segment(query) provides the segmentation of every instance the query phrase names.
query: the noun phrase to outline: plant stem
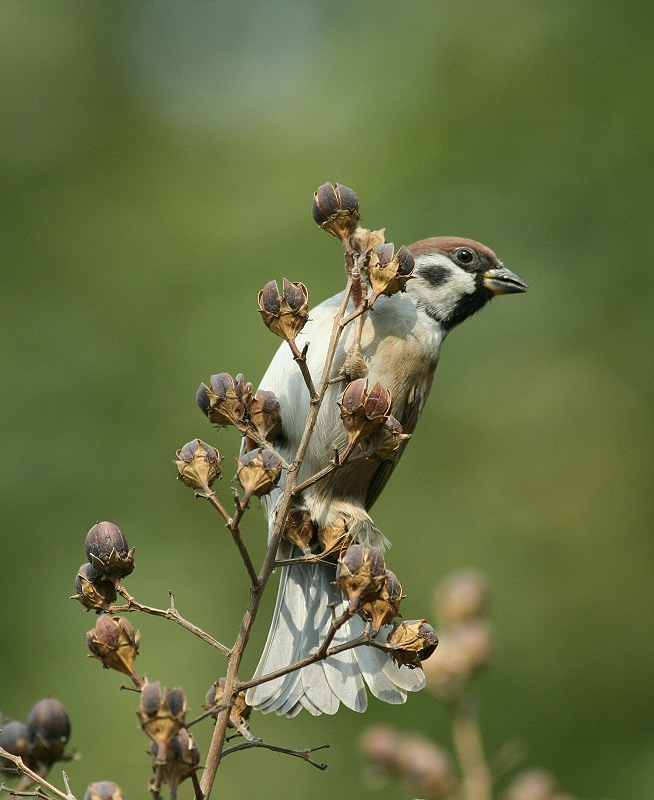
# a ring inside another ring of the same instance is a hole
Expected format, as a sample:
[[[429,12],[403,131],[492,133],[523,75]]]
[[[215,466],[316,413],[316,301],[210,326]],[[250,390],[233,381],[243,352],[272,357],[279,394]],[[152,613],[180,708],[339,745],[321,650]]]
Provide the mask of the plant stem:
[[[460,697],[450,704],[452,719],[452,735],[462,775],[463,800],[492,800],[492,776],[485,757],[480,728],[477,717],[469,703],[464,697]]]

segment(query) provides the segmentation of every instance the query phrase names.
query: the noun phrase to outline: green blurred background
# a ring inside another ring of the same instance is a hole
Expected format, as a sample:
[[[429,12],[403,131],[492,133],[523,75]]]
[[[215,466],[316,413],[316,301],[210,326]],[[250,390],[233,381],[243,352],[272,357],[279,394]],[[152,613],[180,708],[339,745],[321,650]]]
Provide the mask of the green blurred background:
[[[117,691],[122,679],[86,657],[84,635],[95,620],[69,599],[87,531],[100,518],[118,523],[136,550],[136,569],[126,586],[142,602],[166,608],[170,588],[182,613],[229,644],[248,595],[245,572],[216,515],[175,480],[174,451],[198,435],[227,453],[222,491],[228,499],[237,437],[214,432],[194,403],[195,388],[216,371],[242,372],[256,384],[277,345],[256,313],[256,293],[270,278],[303,280],[314,303],[340,290],[343,276],[338,244],[312,224],[311,192],[328,179],[356,189],[366,226],[385,226],[397,245],[438,233],[470,236],[486,243],[531,286],[528,295],[500,299],[447,339],[431,397],[417,433],[374,515],[395,546],[388,557],[406,590],[405,617],[430,616],[433,586],[451,570],[472,566],[486,574],[494,589],[493,618],[498,644],[493,667],[476,682],[475,694],[490,754],[510,739],[526,746],[525,766],[546,766],[577,797],[646,800],[654,795],[652,460],[654,393],[652,378],[652,219],[654,8],[649,0],[614,3],[607,0],[378,2],[95,2],[5,0],[0,6],[2,270],[2,429],[0,710],[22,720],[35,700],[51,694],[64,702],[73,720],[72,744],[84,757],[66,768],[78,797],[91,780],[116,779],[130,798],[145,796],[149,767],[133,694]],[[268,741],[297,748],[331,742],[326,773],[264,750],[231,756],[220,773],[223,795],[332,798],[337,791],[369,800],[380,795],[361,783],[355,741],[365,725],[381,721],[428,734],[449,748],[447,717],[437,701],[423,692],[398,709],[373,701],[365,718],[343,709],[334,719],[258,717],[252,727]],[[171,622],[131,616],[143,639],[138,671],[169,686],[183,685],[195,710],[225,666],[223,658]],[[263,555],[263,520],[255,507],[244,531],[255,557]],[[264,639],[272,591],[244,668],[251,671]],[[210,734],[207,723],[197,734],[204,754]]]

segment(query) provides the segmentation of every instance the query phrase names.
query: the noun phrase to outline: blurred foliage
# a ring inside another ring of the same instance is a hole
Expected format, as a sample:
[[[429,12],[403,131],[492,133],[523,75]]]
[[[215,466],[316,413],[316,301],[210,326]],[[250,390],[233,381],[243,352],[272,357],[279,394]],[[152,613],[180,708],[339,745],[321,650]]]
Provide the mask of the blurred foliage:
[[[84,756],[67,768],[75,792],[95,780],[117,780],[128,797],[144,796],[148,765],[133,693],[118,691],[119,678],[85,657],[84,635],[95,619],[69,600],[86,532],[100,518],[118,523],[136,550],[136,568],[125,584],[141,602],[165,607],[171,588],[181,613],[228,643],[235,633],[247,593],[246,576],[219,520],[175,480],[174,450],[198,435],[226,453],[224,495],[237,442],[227,431],[214,435],[193,401],[197,385],[215,371],[242,372],[256,384],[277,345],[255,312],[257,291],[272,277],[304,281],[313,304],[340,290],[344,278],[337,243],[317,229],[310,217],[312,190],[328,179],[354,187],[361,198],[364,225],[387,226],[389,239],[399,244],[439,233],[471,236],[488,244],[532,287],[525,297],[500,298],[447,340],[426,413],[397,473],[376,508],[375,520],[396,544],[387,557],[407,593],[405,616],[429,615],[433,586],[449,569],[481,569],[495,590],[494,623],[500,644],[494,667],[476,685],[489,753],[511,738],[528,747],[526,763],[554,771],[562,787],[581,798],[649,798],[654,792],[654,695],[651,677],[654,564],[651,545],[654,387],[652,379],[652,221],[654,6],[644,0],[621,4],[606,0],[353,2],[99,2],[6,0],[0,7],[2,298],[2,426],[0,710],[21,720],[36,700],[51,694],[65,704],[72,720],[72,743]],[[354,744],[365,720],[345,710],[334,718],[252,719],[254,733],[288,747],[331,743],[326,774],[264,751],[230,756],[221,772],[224,794],[329,798],[344,785],[363,799],[378,796],[359,784]],[[181,629],[163,620],[130,618],[143,635],[138,671],[168,686],[182,685],[197,711],[225,660]],[[435,700],[425,694],[397,709],[374,701],[364,719],[422,732],[447,747],[447,722]],[[263,553],[264,523],[255,509],[245,528],[255,556]],[[273,600],[270,596],[245,668],[254,668]],[[203,757],[211,733],[195,730]]]

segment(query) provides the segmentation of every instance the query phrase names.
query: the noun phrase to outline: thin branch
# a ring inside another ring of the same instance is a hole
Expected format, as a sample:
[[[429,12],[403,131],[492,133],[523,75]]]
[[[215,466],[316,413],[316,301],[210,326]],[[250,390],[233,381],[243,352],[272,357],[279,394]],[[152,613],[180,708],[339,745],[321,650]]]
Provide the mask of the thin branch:
[[[255,586],[258,582],[258,576],[254,567],[248,551],[240,533],[240,521],[245,511],[245,507],[241,505],[237,497],[235,497],[235,502],[236,510],[233,517],[230,516],[214,492],[212,490],[204,494],[198,494],[198,496],[207,499],[218,511],[222,515],[226,522],[226,526],[230,532],[247,570],[252,585]]]
[[[125,589],[120,583],[116,587],[119,594],[127,601],[127,605],[119,606],[112,606],[107,609],[107,613],[112,614],[120,614],[129,613],[137,611],[169,619],[177,623],[209,644],[219,650],[225,655],[229,657],[230,653],[230,649],[216,640],[200,628],[182,617],[174,606],[174,597],[170,592],[171,602],[171,607],[165,610],[147,606],[136,601]]]
[[[306,354],[310,343],[305,344],[304,349],[300,352],[294,340],[288,342],[291,348],[295,362],[297,363],[308,390],[311,401],[315,401],[318,397],[306,360]]]
[[[327,764],[321,764],[314,761],[309,757],[310,754],[319,750],[329,748],[329,743],[323,745],[303,750],[294,750],[273,745],[266,743],[259,739],[252,740],[237,744],[224,749],[221,755],[225,756],[235,752],[255,748],[264,748],[273,751],[301,758],[313,766],[323,771],[327,768]]]
[[[14,763],[19,771],[28,778],[37,786],[37,792],[40,787],[44,787],[56,797],[62,800],[76,800],[72,794],[62,792],[24,764],[23,760],[20,756],[16,756],[8,752],[4,748],[0,747],[0,756]],[[41,797],[47,797],[47,794],[42,794]],[[13,791],[9,788],[10,796]]]

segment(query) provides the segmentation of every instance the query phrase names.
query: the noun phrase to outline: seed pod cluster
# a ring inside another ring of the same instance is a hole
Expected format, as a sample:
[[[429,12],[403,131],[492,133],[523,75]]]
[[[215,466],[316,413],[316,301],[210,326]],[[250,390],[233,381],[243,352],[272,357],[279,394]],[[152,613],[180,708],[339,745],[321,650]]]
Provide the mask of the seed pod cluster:
[[[258,305],[264,324],[276,335],[290,343],[294,343],[297,336],[304,327],[309,318],[308,309],[308,293],[306,287],[300,282],[291,282],[283,278],[283,294],[280,295],[276,281],[271,281],[265,285],[258,296]]]
[[[0,732],[0,746],[10,754],[21,757],[26,766],[45,775],[56,761],[69,761],[72,757],[65,749],[71,734],[71,726],[69,717],[63,705],[55,698],[46,698],[39,701],[31,708],[25,723],[18,721],[11,721],[4,723]],[[13,763],[6,759],[0,758],[0,772],[14,767]]]
[[[88,610],[92,609],[99,613],[106,611],[116,598],[119,581],[134,570],[134,548],[129,548],[126,538],[118,526],[110,522],[97,522],[88,532],[85,542],[85,550],[89,561],[79,568],[75,581],[76,594],[70,599],[76,599]]]
[[[260,443],[273,441],[281,435],[282,425],[278,402],[274,392],[259,389],[253,397],[251,383],[246,383],[241,373],[234,378],[226,372],[210,376],[210,387],[202,382],[196,394],[196,403],[212,423],[221,426],[234,426],[242,433],[254,438]]]
[[[187,701],[181,689],[166,689],[162,692],[159,682],[145,684],[141,691],[139,708],[137,712],[143,730],[156,747],[153,754],[155,764],[165,764],[167,756],[168,746],[183,726],[187,709]]]
[[[112,617],[105,614],[100,616],[94,628],[86,634],[87,646],[90,652],[90,657],[100,660],[105,668],[112,669],[128,676],[139,689],[144,684],[134,671],[134,661],[139,652],[140,632],[135,632],[133,627],[127,619],[118,616]]]
[[[405,621],[400,624],[392,631],[387,640],[393,660],[400,666],[405,665],[412,669],[420,667],[423,661],[427,660],[435,651],[439,641],[432,626],[428,624],[425,619]]]
[[[312,209],[312,215],[316,224],[340,240],[345,244],[353,233],[360,218],[359,209],[359,200],[355,192],[347,187],[340,184],[332,184],[328,182],[319,187],[314,194]]]
[[[366,269],[372,290],[371,306],[379,295],[383,294],[388,296],[405,291],[407,282],[411,279],[415,264],[413,255],[406,247],[402,246],[395,252],[393,243],[384,243],[376,246],[372,252]]]
[[[348,444],[344,458],[359,443],[367,440],[383,426],[389,419],[392,400],[390,390],[378,382],[369,390],[367,378],[360,378],[348,384],[338,404],[341,412],[341,416],[348,438]]]
[[[188,443],[176,453],[177,457],[176,464],[178,471],[178,479],[198,492],[208,493],[211,487],[221,474],[220,465],[223,459],[216,449],[199,439],[195,439]]]
[[[281,475],[282,467],[282,460],[275,451],[265,448],[256,448],[241,456],[238,460],[236,479],[244,490],[244,495],[241,501],[241,505],[246,505],[252,495],[259,497],[270,493],[277,484]]]
[[[241,691],[236,696],[233,703],[230,708],[229,715],[228,727],[237,729],[240,732],[248,728],[248,721],[250,717],[252,709],[245,701],[245,692]],[[206,694],[205,703],[203,707],[207,710],[223,703],[226,680],[223,676],[212,685]]]

